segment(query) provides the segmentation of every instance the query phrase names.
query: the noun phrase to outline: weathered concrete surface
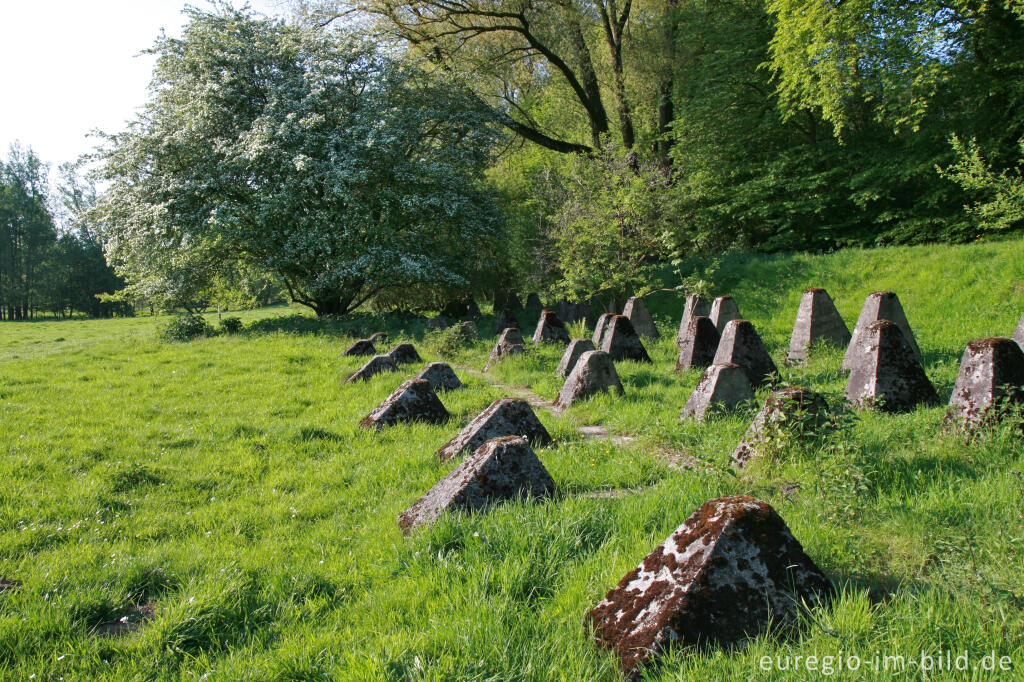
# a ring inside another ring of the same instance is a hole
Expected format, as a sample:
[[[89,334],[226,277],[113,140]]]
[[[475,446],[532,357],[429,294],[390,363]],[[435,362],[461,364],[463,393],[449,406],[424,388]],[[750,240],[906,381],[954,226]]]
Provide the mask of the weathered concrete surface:
[[[510,309],[502,309],[496,317],[495,328],[495,334],[500,336],[507,328],[521,329],[520,323]]]
[[[642,337],[657,339],[659,334],[655,324],[649,312],[643,299],[638,297],[632,297],[627,300],[623,310],[623,315],[630,319],[636,333]]]
[[[581,355],[586,352],[596,350],[594,343],[588,339],[574,339],[570,343],[562,357],[556,370],[558,376],[566,377],[571,373]]]
[[[551,436],[539,420],[528,402],[520,398],[502,398],[494,402],[474,419],[452,439],[437,451],[439,458],[445,461],[462,453],[474,451],[490,439],[507,436],[522,436],[535,445],[543,446],[552,443]]]
[[[404,383],[360,422],[361,427],[378,429],[403,422],[423,422],[442,424],[448,420],[449,414],[434,392],[428,381],[421,379],[410,379]]]
[[[602,344],[609,320],[614,316],[614,313],[607,312],[601,314],[595,324],[595,330],[592,339],[595,347],[600,347]]]
[[[704,297],[699,294],[689,294],[686,299],[683,313],[677,334],[676,345],[681,347],[689,332],[689,322],[693,317],[702,316],[706,317],[710,315],[710,304]]]
[[[939,399],[935,389],[928,379],[917,357],[903,333],[895,323],[885,318],[871,324],[862,332],[860,340],[853,341],[862,343],[862,351],[855,355],[854,362],[844,397],[847,401],[858,406],[875,408],[887,412],[909,411],[919,404],[939,405]]]
[[[388,333],[380,331],[375,333],[368,337],[369,341],[374,344],[388,340]]]
[[[842,369],[849,370],[854,366],[855,356],[861,352],[863,348],[860,337],[871,324],[879,320],[888,320],[894,323],[904,335],[915,356],[920,360],[921,354],[913,333],[906,318],[904,311],[896,294],[890,291],[873,292],[866,298],[842,363]]]
[[[479,339],[479,332],[474,322],[470,321],[464,321],[458,325],[458,332],[461,337],[467,341],[471,341]]]
[[[556,305],[556,311],[559,318],[566,324],[582,320],[587,320],[590,314],[590,307],[587,303],[573,302],[562,300]]]
[[[601,350],[609,354],[614,361],[633,360],[638,362],[651,363],[651,359],[628,318],[622,315],[613,315],[608,321],[602,340]]]
[[[390,356],[386,355],[376,355],[368,361],[358,370],[348,377],[345,383],[351,383],[361,381],[365,381],[376,375],[386,372],[398,372],[398,366]]]
[[[397,365],[412,364],[422,362],[422,360],[412,343],[400,343],[391,349],[388,354],[395,362]]]
[[[434,362],[426,365],[414,378],[427,380],[435,392],[440,391],[446,391],[458,389],[462,387],[462,383],[449,364],[442,362]]]
[[[444,511],[479,511],[498,501],[523,497],[541,498],[550,495],[555,489],[554,481],[525,439],[517,436],[507,436],[488,440],[400,516],[398,522],[403,531],[430,524]]]
[[[713,301],[709,315],[710,319],[715,325],[720,334],[722,334],[726,325],[731,321],[741,317],[735,300],[730,296],[722,296],[717,298]]]
[[[851,340],[851,334],[829,295],[823,288],[812,288],[804,291],[798,311],[788,351],[787,362],[798,363],[807,360],[810,347],[813,343],[827,343],[839,348],[846,348]]]
[[[774,429],[784,429],[796,435],[812,435],[827,425],[830,419],[828,405],[825,399],[819,394],[801,387],[793,387],[773,392],[768,398],[763,408],[758,414],[732,455],[733,463],[740,468],[757,455],[759,449]]]
[[[602,351],[593,350],[584,353],[579,359],[560,391],[559,395],[554,404],[556,409],[565,409],[576,402],[587,398],[601,392],[613,392],[619,395],[623,395],[623,388],[610,355]]]
[[[679,419],[693,418],[698,421],[703,421],[709,410],[716,406],[723,409],[731,409],[740,404],[754,399],[754,394],[746,374],[741,367],[732,363],[714,364],[707,369],[685,405]]]
[[[614,651],[623,670],[631,674],[643,663],[651,660],[669,646],[717,646],[735,644],[764,633],[770,628],[795,624],[804,603],[810,606],[828,606],[835,592],[828,578],[805,552],[776,511],[765,502],[748,496],[728,496],[707,501],[613,589],[588,615],[597,643]]]
[[[506,328],[501,334],[492,351],[484,368],[485,371],[504,358],[510,355],[525,353],[526,347],[521,333],[518,328]]]
[[[1024,349],[1024,315],[1022,315],[1021,319],[1015,332],[1012,338],[1016,343]]]
[[[538,345],[545,343],[555,343],[568,344],[570,340],[568,332],[564,323],[559,318],[553,310],[543,310],[540,315],[532,340],[533,344]]]
[[[742,368],[751,384],[755,388],[769,382],[778,372],[777,367],[769,354],[754,327],[748,320],[737,319],[729,322],[722,333],[714,359],[714,364],[733,363],[738,365]]]
[[[708,317],[699,315],[689,317],[687,333],[681,335],[679,347],[680,351],[675,369],[678,372],[693,368],[705,368],[713,364],[720,340],[720,336],[715,326]]]
[[[528,310],[538,312],[542,310],[543,306],[538,294],[532,293],[527,296],[525,308]]]
[[[364,356],[371,356],[376,354],[376,350],[373,341],[367,339],[363,339],[355,342],[351,345],[343,352],[343,356],[357,357]]]
[[[969,342],[962,357],[958,377],[948,406],[946,420],[947,424],[956,422],[964,426],[976,426],[996,421],[1001,417],[1000,410],[1007,403],[1024,404],[1024,351],[1011,339],[995,337],[974,340]]]

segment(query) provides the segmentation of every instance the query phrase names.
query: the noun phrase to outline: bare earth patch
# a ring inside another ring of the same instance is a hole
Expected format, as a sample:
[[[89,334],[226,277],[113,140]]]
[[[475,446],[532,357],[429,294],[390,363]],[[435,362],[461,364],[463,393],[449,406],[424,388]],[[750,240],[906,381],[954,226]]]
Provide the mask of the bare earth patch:
[[[97,637],[114,637],[126,635],[136,632],[147,622],[155,618],[155,606],[151,603],[146,603],[132,608],[123,616],[117,620],[101,624],[95,627],[90,634]]]

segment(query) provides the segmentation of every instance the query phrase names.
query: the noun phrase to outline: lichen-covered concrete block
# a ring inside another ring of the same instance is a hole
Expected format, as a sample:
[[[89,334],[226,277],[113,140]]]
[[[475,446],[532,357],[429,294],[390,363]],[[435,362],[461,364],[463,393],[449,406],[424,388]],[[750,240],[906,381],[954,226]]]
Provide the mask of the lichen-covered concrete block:
[[[784,429],[797,436],[812,436],[828,424],[830,420],[828,404],[821,395],[801,387],[792,387],[773,392],[767,399],[763,408],[756,417],[734,452],[732,458],[734,464],[740,468],[757,455],[759,450],[773,429]]]
[[[896,412],[909,411],[919,404],[932,405],[939,404],[937,392],[927,377],[914,351],[897,325],[890,320],[882,319],[869,325],[854,342],[862,344],[862,350],[853,357],[854,362],[844,396],[848,402],[862,407],[879,409],[886,412]]]
[[[522,335],[519,329],[510,327],[505,329],[501,334],[490,355],[484,369],[485,372],[505,357],[516,354],[525,353],[526,347]]]
[[[921,360],[921,353],[897,295],[892,291],[873,292],[867,297],[863,306],[842,363],[842,369],[847,370],[852,369],[856,357],[863,348],[861,337],[865,330],[873,323],[880,320],[888,320],[894,323],[904,335],[907,342],[917,359]]]
[[[689,333],[689,324],[691,319],[698,316],[703,316],[708,317],[710,314],[710,303],[702,295],[693,293],[687,296],[682,317],[677,334],[676,343],[678,347],[682,346]]]
[[[613,392],[619,395],[623,395],[623,388],[611,357],[603,351],[592,350],[583,354],[566,380],[555,402],[555,407],[559,409],[567,408],[576,402],[587,398],[601,392]]]
[[[679,372],[693,368],[705,368],[713,364],[720,340],[720,336],[715,326],[708,317],[697,315],[690,317],[686,333],[679,339],[679,354],[675,370]]]
[[[807,360],[810,347],[813,343],[827,343],[839,348],[846,348],[851,340],[851,334],[829,295],[824,289],[818,288],[804,290],[790,342],[787,358],[788,363],[798,363]]]
[[[427,364],[414,378],[427,380],[435,391],[446,391],[459,389],[463,386],[461,382],[451,366],[443,362],[435,362]]]
[[[400,343],[390,350],[388,354],[395,362],[397,365],[412,364],[422,362],[422,360],[412,343]]]
[[[659,333],[643,299],[638,297],[632,297],[627,300],[623,310],[623,315],[630,319],[632,325],[637,334],[643,337],[655,339],[659,338]]]
[[[608,322],[615,314],[606,312],[600,315],[595,324],[595,330],[591,340],[597,348],[601,347],[605,333],[607,329]]]
[[[692,418],[698,421],[703,421],[709,410],[716,406],[722,409],[731,409],[740,404],[754,399],[754,394],[746,374],[739,366],[732,363],[714,364],[707,369],[688,400],[682,411],[680,419]]]
[[[347,378],[346,383],[351,383],[361,381],[365,381],[376,375],[386,372],[398,372],[398,367],[392,358],[386,355],[376,355],[368,361],[358,370]]]
[[[715,325],[720,334],[722,334],[726,325],[731,321],[741,317],[735,300],[730,296],[719,296],[712,303],[709,315],[710,319]]]
[[[520,398],[503,398],[493,402],[490,406],[476,417],[452,439],[436,452],[442,462],[466,452],[473,452],[489,439],[507,436],[523,436],[533,445],[542,446],[552,443],[551,436],[539,420],[528,402]]]
[[[741,366],[752,386],[757,387],[769,382],[779,371],[754,327],[748,320],[737,319],[729,322],[722,333],[714,360],[714,364],[732,363]]]
[[[351,345],[343,352],[342,356],[356,357],[376,355],[376,350],[373,342],[368,339],[363,339],[355,342]]]
[[[540,317],[532,339],[533,344],[538,345],[545,343],[557,343],[568,344],[570,339],[569,335],[564,323],[559,318],[553,310],[542,310]]]
[[[403,422],[423,422],[441,424],[448,420],[449,414],[434,392],[428,381],[421,379],[410,379],[404,383],[360,422],[361,427],[378,429]]]
[[[558,376],[566,377],[571,373],[581,355],[586,352],[596,350],[594,343],[589,339],[575,339],[570,342],[557,367],[556,372]]]
[[[614,361],[633,360],[638,362],[651,363],[651,359],[628,318],[622,315],[613,315],[608,321],[602,340],[601,349],[610,355]]]
[[[502,309],[497,316],[495,326],[495,334],[500,336],[508,328],[521,329],[520,324],[511,310],[507,309]]]
[[[949,404],[946,418],[947,424],[958,423],[963,426],[972,427],[996,421],[1002,416],[1000,408],[1024,404],[1024,351],[1011,339],[995,337],[973,340],[968,344],[962,357],[959,373]]]

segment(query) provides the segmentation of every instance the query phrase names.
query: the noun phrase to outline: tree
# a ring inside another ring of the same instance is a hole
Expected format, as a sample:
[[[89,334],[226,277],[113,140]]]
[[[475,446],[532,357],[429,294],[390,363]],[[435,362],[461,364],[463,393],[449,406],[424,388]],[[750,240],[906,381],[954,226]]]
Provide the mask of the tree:
[[[259,268],[278,277],[294,300],[309,306],[319,315],[344,314],[385,289],[422,284],[465,285],[471,272],[489,265],[480,255],[487,241],[499,238],[502,232],[494,203],[479,181],[498,135],[489,110],[455,81],[388,57],[370,45],[348,37],[339,39],[221,6],[210,13],[192,9],[181,39],[160,38],[151,52],[157,56],[149,103],[124,133],[105,138],[102,176],[111,184],[93,214],[104,226],[108,256],[129,282],[129,293],[167,304],[189,300],[239,267]]]

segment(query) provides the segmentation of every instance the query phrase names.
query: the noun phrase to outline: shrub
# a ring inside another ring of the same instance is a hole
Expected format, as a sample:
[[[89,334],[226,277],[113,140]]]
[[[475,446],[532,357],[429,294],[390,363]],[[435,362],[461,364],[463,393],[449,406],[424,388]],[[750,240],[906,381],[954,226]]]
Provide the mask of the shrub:
[[[199,337],[215,335],[215,331],[212,327],[201,315],[188,313],[175,315],[160,331],[160,336],[163,340],[183,342],[192,340]]]
[[[243,324],[241,318],[235,316],[223,318],[220,322],[220,331],[227,334],[235,334],[241,331],[243,327]]]

